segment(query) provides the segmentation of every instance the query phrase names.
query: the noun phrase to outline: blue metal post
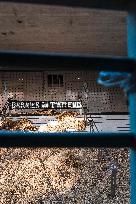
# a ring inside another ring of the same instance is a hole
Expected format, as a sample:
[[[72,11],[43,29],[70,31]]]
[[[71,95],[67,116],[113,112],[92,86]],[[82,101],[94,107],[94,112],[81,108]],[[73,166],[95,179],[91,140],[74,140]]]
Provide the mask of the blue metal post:
[[[136,204],[136,147],[132,147],[134,148],[131,148],[130,153],[130,171],[131,187],[131,204]],[[129,96],[130,106],[129,104],[130,110],[130,116],[131,130],[136,133],[136,93],[132,94],[132,92]],[[135,140],[134,141],[135,143]]]
[[[128,15],[128,54],[130,58],[136,59],[136,3],[133,3],[132,8],[130,8]],[[136,142],[135,145],[131,150],[130,162],[130,166],[131,188],[131,204],[136,204]],[[130,117],[131,130],[135,135],[136,133],[136,91],[134,92],[129,94],[129,99]],[[135,142],[135,140],[133,141]]]

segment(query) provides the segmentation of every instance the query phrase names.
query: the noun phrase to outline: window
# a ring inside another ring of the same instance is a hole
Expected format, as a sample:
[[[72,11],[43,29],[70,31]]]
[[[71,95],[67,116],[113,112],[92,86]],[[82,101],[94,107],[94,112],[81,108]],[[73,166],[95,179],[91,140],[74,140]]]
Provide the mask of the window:
[[[62,87],[63,85],[63,75],[49,75],[47,76],[48,80],[48,86],[51,87]]]

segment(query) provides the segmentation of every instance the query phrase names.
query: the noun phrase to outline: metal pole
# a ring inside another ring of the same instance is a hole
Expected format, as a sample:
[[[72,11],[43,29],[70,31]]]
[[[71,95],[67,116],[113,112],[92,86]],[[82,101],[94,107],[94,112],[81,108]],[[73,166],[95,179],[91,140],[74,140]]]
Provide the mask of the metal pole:
[[[117,57],[99,56],[87,54],[62,53],[58,53],[52,52],[54,53],[42,52],[35,52],[13,51],[1,51],[0,49],[0,71],[36,71],[49,70],[53,70],[57,71],[60,70],[64,71],[64,69],[69,71],[69,70],[73,71],[73,70],[77,71],[78,70],[85,70],[89,71],[94,70],[104,71],[105,70],[112,71],[133,71],[135,67],[136,61],[130,59],[126,57]]]
[[[128,54],[130,58],[135,59],[136,59],[136,3],[133,3],[133,4],[130,9],[128,15]],[[131,148],[130,153],[131,151],[130,158],[130,167],[131,191],[131,204],[136,204],[136,147],[135,138],[134,141],[135,144],[133,148]],[[130,118],[131,130],[135,135],[136,133],[136,89],[135,92],[129,94],[129,100]]]
[[[111,197],[114,198],[116,194],[116,190],[117,186],[116,182],[117,172],[117,166],[113,163],[110,168],[111,168]]]
[[[131,204],[136,204],[136,146],[132,148],[131,147],[130,154],[130,172],[131,188]],[[130,105],[129,103],[130,112],[130,116],[131,132],[132,130],[135,134],[136,132],[136,93],[132,93],[129,96]],[[135,143],[135,140],[134,141]]]
[[[3,2],[16,3],[14,2],[19,3],[36,4],[56,5],[62,6],[77,7],[89,8],[102,9],[122,10],[127,10],[128,8],[128,0],[96,0],[84,0],[86,1],[80,0],[48,0],[0,0]]]
[[[134,135],[129,133],[89,133],[84,132],[78,133],[74,132],[72,133],[68,132],[60,133],[42,133],[30,132],[24,131],[26,132],[20,131],[10,131],[4,130],[6,131],[0,131],[0,147],[132,147],[132,144],[134,139]]]

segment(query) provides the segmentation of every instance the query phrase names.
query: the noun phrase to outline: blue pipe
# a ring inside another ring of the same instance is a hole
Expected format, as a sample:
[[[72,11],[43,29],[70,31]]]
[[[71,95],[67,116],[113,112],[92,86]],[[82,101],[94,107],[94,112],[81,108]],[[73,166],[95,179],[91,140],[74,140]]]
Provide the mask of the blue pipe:
[[[133,2],[132,6],[129,11],[128,18],[128,54],[129,58],[133,59],[134,61],[136,58],[136,3]],[[134,146],[131,150],[130,159],[130,170],[131,188],[131,204],[136,204],[136,141],[134,142]],[[129,96],[129,100],[130,118],[130,122],[131,130],[135,135],[136,133],[136,90],[133,91],[135,92],[130,93]]]

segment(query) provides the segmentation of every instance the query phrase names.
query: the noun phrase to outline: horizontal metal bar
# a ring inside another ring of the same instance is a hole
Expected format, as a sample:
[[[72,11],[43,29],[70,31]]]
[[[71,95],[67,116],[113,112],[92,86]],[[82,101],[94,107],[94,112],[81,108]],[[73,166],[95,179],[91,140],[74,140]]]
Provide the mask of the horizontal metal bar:
[[[97,133],[35,133],[31,132],[11,131],[0,131],[0,147],[133,147],[135,144],[135,137],[133,134],[129,133],[101,133],[103,134]]]
[[[0,71],[30,71],[34,70],[38,71],[45,70],[76,70],[101,70],[122,71],[133,71],[136,67],[136,62],[126,57],[117,57],[105,56],[101,56],[86,54],[78,54],[50,53],[30,52],[12,51],[0,51]]]
[[[104,9],[121,10],[127,10],[128,8],[128,4],[133,0],[2,0],[0,1],[9,2],[25,3],[38,4],[56,5],[58,5],[74,7],[94,8],[100,9]]]

